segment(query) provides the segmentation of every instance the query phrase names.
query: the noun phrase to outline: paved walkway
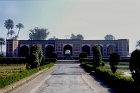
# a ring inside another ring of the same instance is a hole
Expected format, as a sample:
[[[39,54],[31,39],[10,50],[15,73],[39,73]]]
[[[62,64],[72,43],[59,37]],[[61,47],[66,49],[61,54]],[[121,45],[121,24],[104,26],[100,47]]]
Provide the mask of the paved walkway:
[[[34,81],[35,80],[30,81],[31,84],[27,84],[21,87],[20,87],[12,92],[13,93],[117,93],[112,90],[113,89],[108,88],[102,83],[94,77],[92,77],[82,70],[79,66],[79,64],[57,64],[55,67],[56,70],[52,73],[49,73],[47,76],[48,71],[43,74],[42,77],[38,78]],[[46,73],[46,77],[45,75]]]

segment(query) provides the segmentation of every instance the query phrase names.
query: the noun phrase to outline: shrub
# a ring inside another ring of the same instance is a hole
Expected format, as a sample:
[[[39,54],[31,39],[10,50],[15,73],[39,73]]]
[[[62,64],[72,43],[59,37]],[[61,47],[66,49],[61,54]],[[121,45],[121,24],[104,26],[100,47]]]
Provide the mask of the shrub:
[[[100,62],[102,61],[102,57],[101,53],[100,49],[101,51],[100,46],[94,46],[92,47],[93,53],[93,57],[94,61],[93,64],[95,67],[95,68],[100,66]]]
[[[47,64],[46,63],[45,56],[42,56],[42,60],[40,66]]]
[[[110,54],[109,60],[110,62],[110,66],[113,73],[115,73],[116,72],[118,63],[120,59],[120,57],[117,53],[114,53]]]
[[[58,61],[57,60],[56,58],[47,58],[45,59],[47,63],[54,62]]]
[[[85,52],[83,52],[79,54],[79,59],[83,58],[87,58],[87,53]]]
[[[0,57],[4,57],[4,54],[0,54]]]
[[[26,62],[25,58],[9,58],[3,57],[1,58],[0,59],[0,64],[25,64]]]
[[[53,53],[49,53],[51,54],[47,57],[49,58],[53,58],[58,59],[58,55],[54,52]]]
[[[34,45],[31,49],[30,55],[27,57],[28,61],[31,66],[31,70],[33,68],[39,68],[42,60],[42,56],[43,56],[42,50],[39,44],[35,44],[37,45]]]
[[[136,50],[134,51],[133,51],[131,55],[130,66],[130,70],[132,74],[132,78],[134,79],[136,86],[140,85],[140,50]]]

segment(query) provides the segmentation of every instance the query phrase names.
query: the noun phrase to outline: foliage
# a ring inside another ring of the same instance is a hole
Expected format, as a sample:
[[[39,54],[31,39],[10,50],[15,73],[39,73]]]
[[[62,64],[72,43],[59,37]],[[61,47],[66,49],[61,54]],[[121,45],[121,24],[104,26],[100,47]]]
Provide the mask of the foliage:
[[[12,39],[12,35],[16,33],[15,32],[14,30],[10,30],[9,33],[11,36]]]
[[[31,70],[33,68],[39,68],[42,60],[42,56],[43,56],[42,50],[39,44],[35,44],[31,49],[31,51],[29,57],[27,57],[28,62],[31,66]]]
[[[12,29],[13,29],[14,25],[14,24],[13,20],[9,19],[7,19],[6,21],[5,19],[4,27],[8,30],[7,35],[8,37],[9,33],[9,30]]]
[[[140,49],[140,39],[138,42],[137,40],[136,48],[138,48],[139,47]]]
[[[102,61],[102,57],[101,53],[100,49],[101,51],[100,46],[96,45],[98,46],[93,46],[92,49],[93,53],[93,57],[94,63],[93,61],[95,68],[100,66],[100,62]]]
[[[92,74],[101,80],[112,88],[113,88],[120,92],[121,93],[137,93],[135,92],[134,91],[134,80],[130,77],[120,76],[120,74],[111,72],[111,71],[103,69],[104,68],[99,67],[95,69],[97,71],[93,72],[93,69],[94,65],[92,65],[88,62],[82,62],[81,65],[84,69]]]
[[[114,74],[116,72],[118,63],[120,59],[120,55],[119,57],[118,53],[114,53],[110,54],[109,60],[111,69]]]
[[[25,64],[26,63],[25,58],[10,58],[2,57],[4,58],[0,58],[0,64]]]
[[[87,58],[87,53],[85,52],[83,52],[79,54],[79,59],[83,58]]]
[[[39,70],[35,68],[33,69],[24,71],[24,72],[14,74],[5,78],[1,79],[0,80],[0,88],[2,88],[15,82],[20,80],[21,79],[22,79],[35,73],[39,71]],[[40,67],[40,69],[42,69],[49,68],[55,64],[51,63]]]
[[[49,34],[49,32],[47,32],[47,29],[41,28],[36,27],[36,28],[30,30],[29,36],[29,40],[45,40]]]
[[[4,54],[0,54],[0,57],[5,57]]]
[[[108,34],[103,38],[106,40],[115,40],[115,37],[113,35],[109,34]]]
[[[60,38],[56,38],[54,35],[53,37],[48,39],[49,40],[58,40]]]
[[[47,63],[53,62],[53,63],[57,61],[57,59],[55,58],[47,58],[45,59]]]
[[[58,57],[57,53],[54,52],[50,53],[51,54],[47,57],[49,58],[53,58],[58,59]]]
[[[139,84],[140,86],[140,50],[137,50],[133,51],[131,55],[130,66],[130,70],[132,74],[132,78],[134,79],[136,85]]]
[[[46,64],[45,56],[42,56],[42,60],[40,66],[42,66]]]
[[[2,46],[5,45],[5,39],[4,38],[0,38],[0,42],[1,52],[2,55]]]
[[[79,34],[77,35],[71,34],[71,37],[69,37],[73,40],[83,40],[84,39],[83,35]]]

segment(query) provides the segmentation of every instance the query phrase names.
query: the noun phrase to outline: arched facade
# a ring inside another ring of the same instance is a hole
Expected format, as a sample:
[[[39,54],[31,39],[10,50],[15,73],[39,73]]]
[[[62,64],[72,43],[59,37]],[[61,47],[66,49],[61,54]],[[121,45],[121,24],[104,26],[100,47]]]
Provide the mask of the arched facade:
[[[24,45],[20,47],[20,52],[19,56],[23,57],[28,55],[29,54],[29,50],[28,46]]]
[[[92,46],[96,45],[100,45],[101,51],[103,57],[109,57],[110,54],[114,52],[118,53],[121,57],[128,57],[129,55],[129,41],[127,39],[111,40],[77,40],[61,39],[59,40],[7,40],[6,43],[6,56],[9,57],[15,57],[24,56],[29,53],[29,51],[34,44],[40,44],[43,51],[44,56],[45,56],[52,52],[56,52],[58,55],[58,57],[67,57],[64,55],[70,55],[70,57],[78,57],[81,52],[83,51],[88,53],[88,57],[92,58],[93,56],[93,52],[91,48]]]

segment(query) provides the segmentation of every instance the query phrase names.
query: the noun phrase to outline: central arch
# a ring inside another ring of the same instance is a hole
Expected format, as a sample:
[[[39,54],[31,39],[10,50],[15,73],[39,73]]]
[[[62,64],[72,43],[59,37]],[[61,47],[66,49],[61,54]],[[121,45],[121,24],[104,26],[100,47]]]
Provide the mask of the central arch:
[[[82,48],[82,52],[86,52],[89,56],[90,54],[90,47],[88,45],[84,45]]]
[[[64,48],[64,55],[72,55],[72,46],[68,45],[65,45]]]

